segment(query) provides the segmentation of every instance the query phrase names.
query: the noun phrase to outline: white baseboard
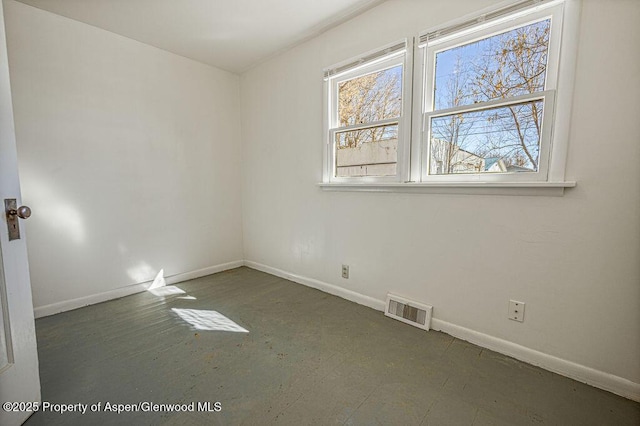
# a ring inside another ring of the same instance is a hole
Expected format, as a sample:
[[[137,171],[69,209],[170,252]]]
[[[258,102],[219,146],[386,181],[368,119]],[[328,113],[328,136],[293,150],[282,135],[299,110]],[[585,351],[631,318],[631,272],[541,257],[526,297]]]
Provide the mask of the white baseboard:
[[[431,322],[431,328],[448,334],[454,337],[494,351],[590,385],[616,394],[632,400],[640,402],[640,384],[631,381],[623,378],[550,355],[495,337],[433,318]],[[385,302],[377,299],[354,292],[334,285],[288,272],[252,261],[244,261],[245,266],[305,285],[380,311],[385,311]]]
[[[193,271],[183,273],[170,276],[165,278],[166,284],[169,285],[189,280],[198,278],[220,272],[241,267],[245,265],[243,260],[237,260],[230,262],[226,263],[212,266]]]
[[[126,286],[100,293],[69,300],[41,306],[34,308],[34,312],[35,318],[40,318],[75,309],[119,298],[144,291],[150,286],[153,280]],[[168,286],[173,284],[243,266],[244,262],[239,260],[222,264],[165,277],[165,281]]]
[[[294,274],[275,268],[255,262],[245,260],[244,265],[248,267],[280,277],[306,286],[311,287],[356,303],[384,312],[385,302],[368,296],[363,295],[347,289],[317,280]]]
[[[498,338],[447,322],[433,317],[431,324],[431,328],[480,346],[567,377],[616,394],[632,400],[640,402],[640,385],[627,379],[550,355]]]

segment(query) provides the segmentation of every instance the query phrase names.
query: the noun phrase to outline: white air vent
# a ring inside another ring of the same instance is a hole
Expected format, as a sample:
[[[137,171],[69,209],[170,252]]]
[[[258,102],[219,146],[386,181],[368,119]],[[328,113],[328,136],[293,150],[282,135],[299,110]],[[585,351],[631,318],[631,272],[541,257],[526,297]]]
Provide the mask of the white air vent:
[[[431,306],[408,300],[398,296],[389,293],[387,297],[385,315],[403,322],[428,331],[430,329],[430,325],[433,307]]]

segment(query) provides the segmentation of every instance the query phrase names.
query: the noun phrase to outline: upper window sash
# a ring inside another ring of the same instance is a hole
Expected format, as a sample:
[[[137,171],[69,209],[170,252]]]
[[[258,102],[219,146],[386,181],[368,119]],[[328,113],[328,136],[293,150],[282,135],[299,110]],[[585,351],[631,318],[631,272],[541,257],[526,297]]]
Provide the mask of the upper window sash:
[[[404,66],[406,51],[401,51],[379,58],[371,63],[356,66],[352,69],[345,71],[328,78],[330,85],[330,89],[329,98],[331,111],[329,125],[330,129],[341,128],[339,121],[339,86],[344,82],[374,73],[391,69],[398,66]],[[402,115],[404,105],[401,105],[401,111],[398,117]],[[369,124],[370,122],[361,124]]]
[[[450,34],[445,38],[429,41],[418,46],[422,57],[424,79],[426,83],[423,98],[422,112],[426,112],[434,109],[433,89],[435,84],[435,58],[438,53],[475,42],[531,24],[551,18],[551,23],[548,48],[548,55],[546,67],[544,90],[555,90],[557,86],[560,50],[562,34],[563,3],[550,2],[533,9],[526,14],[522,11],[515,17],[504,18],[493,22],[484,22],[473,27],[468,28],[460,34]],[[424,39],[424,35],[419,38]]]
[[[325,137],[326,145],[324,157],[324,171],[323,181],[336,183],[345,182],[399,182],[407,180],[408,172],[408,143],[406,135],[410,126],[410,109],[407,103],[411,98],[411,60],[407,52],[407,41],[403,40],[378,50],[344,62],[325,69],[325,98],[327,103],[325,107]],[[401,97],[400,113],[396,116],[360,122],[346,123],[340,123],[339,114],[339,97],[340,85],[345,82],[374,73],[390,70],[399,66],[403,69],[400,76],[401,92]],[[397,138],[397,156],[395,164],[395,174],[391,175],[353,176],[344,176],[337,173],[336,141],[347,137],[351,133],[359,132],[364,134],[375,132],[382,135],[383,141],[386,133],[393,133]]]

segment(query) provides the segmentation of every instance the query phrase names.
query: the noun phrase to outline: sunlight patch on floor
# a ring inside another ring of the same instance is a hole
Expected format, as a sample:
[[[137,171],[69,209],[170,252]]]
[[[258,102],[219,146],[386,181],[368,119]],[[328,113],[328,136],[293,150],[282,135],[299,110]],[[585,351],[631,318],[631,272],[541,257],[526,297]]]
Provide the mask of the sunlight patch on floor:
[[[156,296],[162,297],[181,294],[185,294],[185,291],[177,287],[173,286],[167,286],[163,287],[151,289],[148,289],[148,291]]]
[[[198,330],[215,331],[222,331],[241,332],[248,333],[249,331],[240,326],[233,321],[216,311],[206,310],[186,309],[172,308],[171,310],[179,316],[183,320]]]
[[[156,276],[152,283],[146,290],[148,291],[156,296],[161,297],[176,295],[187,294],[184,290],[172,285],[167,285],[166,281],[164,277],[164,271],[165,270],[161,269]],[[179,299],[190,300],[196,300],[196,298],[189,295],[178,297]]]

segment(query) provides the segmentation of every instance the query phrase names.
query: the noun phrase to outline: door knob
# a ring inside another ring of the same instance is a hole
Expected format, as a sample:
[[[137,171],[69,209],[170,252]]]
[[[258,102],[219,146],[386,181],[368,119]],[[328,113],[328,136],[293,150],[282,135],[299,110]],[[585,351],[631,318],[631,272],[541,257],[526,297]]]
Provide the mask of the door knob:
[[[17,216],[22,219],[26,219],[30,217],[31,215],[31,209],[27,206],[21,206],[16,209],[11,209],[7,212],[8,214],[14,216],[18,215]]]
[[[5,209],[8,231],[8,236],[10,241],[16,239],[20,239],[20,232],[19,227],[18,218],[26,219],[31,216],[31,209],[27,206],[23,206],[17,207],[16,199],[5,199]]]

